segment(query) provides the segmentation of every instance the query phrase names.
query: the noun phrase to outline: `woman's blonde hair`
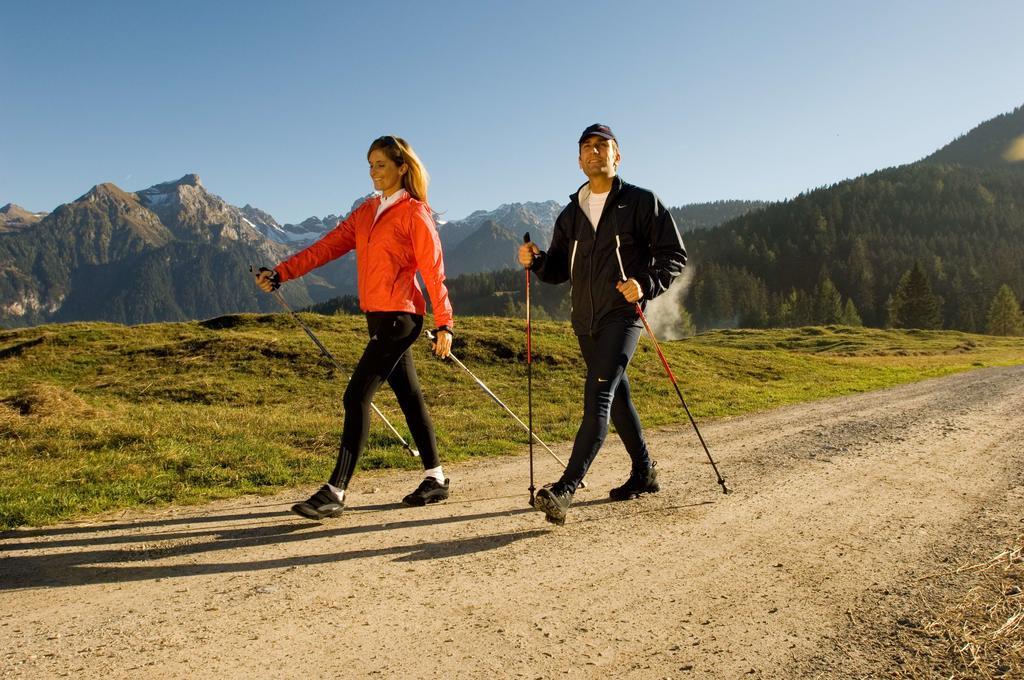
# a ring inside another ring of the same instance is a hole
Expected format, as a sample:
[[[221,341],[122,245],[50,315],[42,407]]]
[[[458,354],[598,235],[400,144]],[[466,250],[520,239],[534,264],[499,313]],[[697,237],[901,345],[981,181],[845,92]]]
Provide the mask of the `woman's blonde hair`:
[[[373,150],[378,150],[383,153],[398,166],[407,165],[407,170],[402,176],[402,186],[409,194],[420,201],[427,202],[429,175],[423,164],[408,143],[400,137],[385,135],[374,140],[367,153],[367,159]]]

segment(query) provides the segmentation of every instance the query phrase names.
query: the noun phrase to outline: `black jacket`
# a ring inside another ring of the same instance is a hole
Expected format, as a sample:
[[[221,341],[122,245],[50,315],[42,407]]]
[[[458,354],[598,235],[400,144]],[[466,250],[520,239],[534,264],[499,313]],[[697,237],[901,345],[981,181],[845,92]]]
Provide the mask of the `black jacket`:
[[[627,183],[615,176],[596,231],[579,203],[579,193],[586,183],[570,197],[570,202],[558,216],[549,250],[536,258],[532,267],[542,281],[555,284],[569,280],[571,284],[572,324],[576,335],[592,335],[606,323],[625,319],[632,323],[640,323],[634,304],[627,302],[615,286],[623,277],[636,279],[643,290],[642,305],[667,290],[672,280],[682,272],[687,258],[684,246],[672,217],[653,192]]]

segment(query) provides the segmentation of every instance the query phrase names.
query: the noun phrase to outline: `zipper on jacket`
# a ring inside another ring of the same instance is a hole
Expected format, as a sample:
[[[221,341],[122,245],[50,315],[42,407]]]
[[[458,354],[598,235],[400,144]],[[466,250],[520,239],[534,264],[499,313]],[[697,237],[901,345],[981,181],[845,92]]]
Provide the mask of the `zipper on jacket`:
[[[617,222],[614,213],[614,202],[621,191],[622,183],[620,178],[618,185],[613,181],[612,187],[608,195],[600,217],[597,222],[597,228],[594,229],[594,241],[590,256],[589,277],[590,279],[588,287],[590,296],[590,310],[591,314],[590,329],[590,334],[593,335],[596,313],[594,301],[593,282],[593,269],[598,250],[598,237],[601,232],[600,224],[601,224],[605,215],[610,213],[615,224],[613,228],[617,240],[618,233]]]
[[[593,289],[593,264],[597,241],[597,231],[591,227],[593,238],[590,254],[587,264],[586,286],[589,303],[590,321],[588,325],[588,334],[593,335],[595,312]],[[578,223],[580,217],[589,220],[583,213],[582,205],[577,202],[576,220],[574,224],[574,231],[578,233],[579,228]]]
[[[589,334],[593,335],[594,331],[595,309],[593,287],[593,265],[597,248],[597,237],[596,233],[589,260],[588,292],[590,303],[590,315]]]

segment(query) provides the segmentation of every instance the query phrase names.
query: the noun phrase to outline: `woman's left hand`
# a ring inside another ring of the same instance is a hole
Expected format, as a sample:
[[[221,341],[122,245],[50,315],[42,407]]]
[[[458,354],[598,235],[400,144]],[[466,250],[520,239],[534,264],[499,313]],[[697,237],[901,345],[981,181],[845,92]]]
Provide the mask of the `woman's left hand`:
[[[435,332],[434,342],[432,346],[435,355],[442,359],[446,358],[451,354],[451,350],[453,335],[449,330],[440,329]]]

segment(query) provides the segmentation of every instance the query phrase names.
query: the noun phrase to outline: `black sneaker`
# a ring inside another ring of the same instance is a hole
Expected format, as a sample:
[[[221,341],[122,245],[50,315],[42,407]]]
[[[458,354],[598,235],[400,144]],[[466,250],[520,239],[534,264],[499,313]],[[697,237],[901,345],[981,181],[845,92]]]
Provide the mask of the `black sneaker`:
[[[420,506],[445,500],[449,498],[450,479],[445,479],[445,482],[442,484],[432,477],[427,477],[420,484],[417,489],[403,498],[403,503],[410,506]]]
[[[536,492],[534,506],[537,509],[545,513],[547,521],[558,526],[564,525],[567,511],[572,502],[573,495],[558,483],[546,485]]]
[[[291,507],[291,511],[305,518],[317,520],[340,516],[343,510],[343,502],[338,502],[330,491],[327,485],[325,485],[307,500],[296,504]]]
[[[626,500],[638,497],[642,494],[659,492],[660,488],[657,479],[656,463],[652,463],[651,467],[647,471],[641,472],[634,471],[622,486],[611,489],[609,493],[610,498],[617,501]]]

